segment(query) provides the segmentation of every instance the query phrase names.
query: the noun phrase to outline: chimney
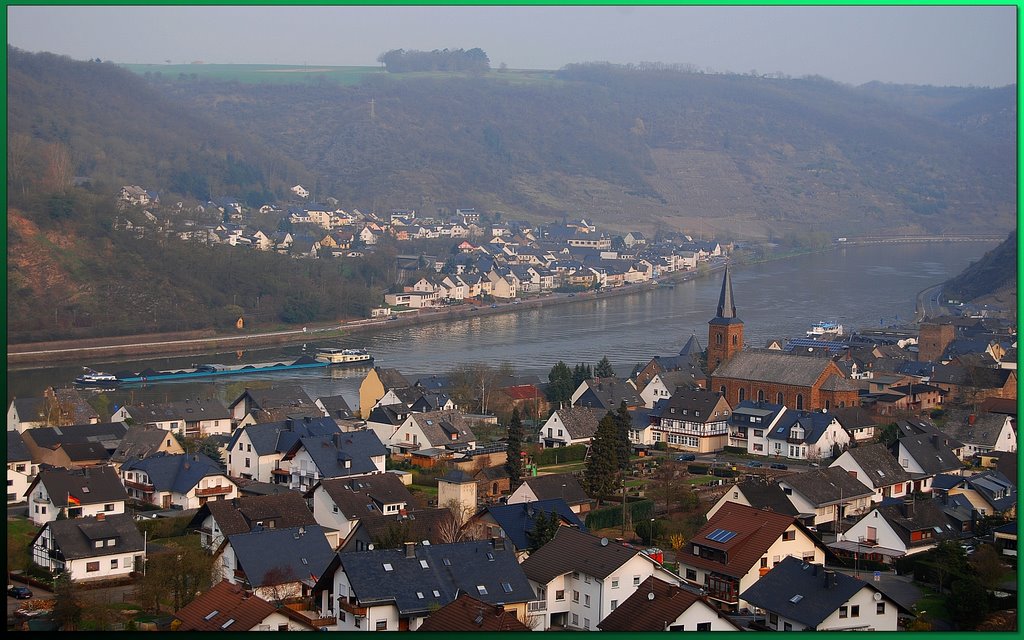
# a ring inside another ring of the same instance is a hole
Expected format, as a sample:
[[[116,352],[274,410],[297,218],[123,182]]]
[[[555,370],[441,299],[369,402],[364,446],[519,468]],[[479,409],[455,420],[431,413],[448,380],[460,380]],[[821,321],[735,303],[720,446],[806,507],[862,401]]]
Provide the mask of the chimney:
[[[415,558],[415,548],[416,542],[404,542],[405,552],[405,558]]]
[[[106,513],[101,512],[96,515],[96,519],[98,523],[99,522],[105,521],[105,517]]]
[[[824,586],[826,589],[830,588],[834,585],[836,580],[835,578],[834,571],[826,569],[824,572]]]
[[[294,421],[291,417],[285,419],[285,425],[288,430],[292,430],[292,429],[294,425]]]
[[[930,439],[932,443],[935,448],[938,448],[938,439],[937,434],[930,434]]]
[[[976,419],[976,415],[972,413],[973,414],[969,414],[968,419],[968,425],[974,426]]]

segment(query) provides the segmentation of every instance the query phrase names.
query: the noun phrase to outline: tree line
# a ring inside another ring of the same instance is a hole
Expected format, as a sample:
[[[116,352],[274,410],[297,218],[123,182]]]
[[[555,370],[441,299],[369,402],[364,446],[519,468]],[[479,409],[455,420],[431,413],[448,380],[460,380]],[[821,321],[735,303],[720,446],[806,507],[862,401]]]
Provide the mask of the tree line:
[[[486,53],[481,48],[463,49],[446,49],[440,50],[425,51],[397,49],[384,52],[378,56],[377,61],[384,65],[387,72],[392,73],[438,71],[457,72],[485,72],[490,70],[490,62]]]

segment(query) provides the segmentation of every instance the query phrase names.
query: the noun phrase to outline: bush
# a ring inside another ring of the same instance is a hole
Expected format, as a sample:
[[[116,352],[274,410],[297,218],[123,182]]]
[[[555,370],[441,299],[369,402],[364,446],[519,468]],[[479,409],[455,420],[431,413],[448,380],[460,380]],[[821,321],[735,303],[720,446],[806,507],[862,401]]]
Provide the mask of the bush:
[[[655,443],[654,448],[655,450],[660,451],[666,451],[668,450],[668,446],[667,442],[661,441]]]
[[[584,460],[588,446],[580,444],[562,447],[543,449],[533,454],[533,463],[540,466],[580,461]]]
[[[622,505],[616,505],[592,511],[588,513],[585,519],[585,524],[588,529],[594,530],[620,526],[622,522]],[[633,522],[647,521],[652,516],[654,509],[654,503],[650,500],[642,500],[629,503],[628,508]]]

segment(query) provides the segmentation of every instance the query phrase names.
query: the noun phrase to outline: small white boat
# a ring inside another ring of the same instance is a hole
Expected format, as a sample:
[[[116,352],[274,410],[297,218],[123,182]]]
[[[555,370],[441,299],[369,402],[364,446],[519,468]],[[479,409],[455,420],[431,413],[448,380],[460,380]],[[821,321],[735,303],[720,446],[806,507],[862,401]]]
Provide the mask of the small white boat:
[[[843,335],[843,328],[841,324],[833,322],[822,321],[815,324],[808,330],[806,332],[806,337],[816,337],[826,335],[832,335],[839,336]]]

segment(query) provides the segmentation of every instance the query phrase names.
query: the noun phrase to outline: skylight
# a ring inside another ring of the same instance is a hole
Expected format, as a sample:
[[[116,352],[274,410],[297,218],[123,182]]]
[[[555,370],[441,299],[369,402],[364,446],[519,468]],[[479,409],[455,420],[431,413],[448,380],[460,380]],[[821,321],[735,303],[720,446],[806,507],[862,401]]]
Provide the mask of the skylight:
[[[438,590],[433,590],[432,593],[434,597],[440,597],[440,594]]]
[[[451,562],[449,558],[443,558],[443,564],[446,566],[451,566]]]
[[[494,561],[494,557],[493,553],[489,552],[485,555],[487,555],[487,559],[490,561]]]
[[[230,619],[225,622],[225,623],[221,625],[221,629],[225,629],[235,622],[235,618],[230,618]]]
[[[503,584],[502,582],[502,587],[505,593],[510,593],[514,590],[513,589],[510,583],[506,582],[504,582]]]
[[[418,599],[422,599],[424,598],[424,594],[423,593],[418,591],[416,594]]]
[[[792,603],[795,604],[802,600],[803,597],[802,594],[797,594],[788,600]]]
[[[383,563],[383,569],[387,572],[392,571],[393,569],[392,565],[389,563]]]
[[[721,529],[717,529],[707,536],[708,539],[717,542],[722,543],[726,542],[736,536],[737,534],[729,530]]]
[[[219,614],[219,610],[215,609],[205,616],[204,615],[204,620],[210,620],[214,617]]]
[[[484,585],[477,585],[477,587],[479,595],[487,595],[488,591]]]
[[[429,568],[427,560],[423,559],[421,559],[420,562],[421,567],[425,569]]]
[[[880,470],[876,470],[877,474],[881,477],[885,477],[885,476],[884,472]]]

